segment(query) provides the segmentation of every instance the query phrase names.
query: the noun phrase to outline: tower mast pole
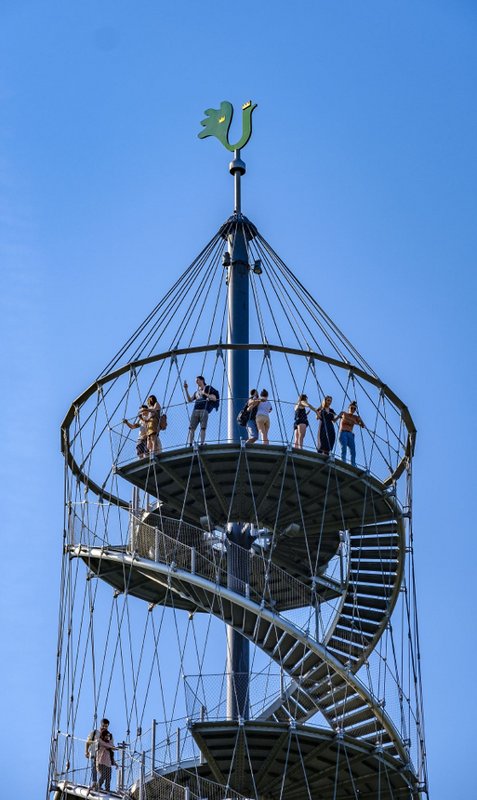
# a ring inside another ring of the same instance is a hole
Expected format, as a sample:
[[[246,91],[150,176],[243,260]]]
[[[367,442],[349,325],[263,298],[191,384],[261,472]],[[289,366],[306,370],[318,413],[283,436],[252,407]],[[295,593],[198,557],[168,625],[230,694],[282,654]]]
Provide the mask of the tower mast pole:
[[[245,173],[245,164],[240,157],[240,150],[236,149],[228,170],[234,177],[234,224],[228,239],[230,262],[228,270],[228,344],[249,344],[249,268],[246,236],[241,209],[241,178]],[[227,715],[230,720],[247,719],[249,715],[249,641],[229,625],[227,631]],[[237,416],[248,396],[249,386],[249,350],[228,350],[228,380],[229,388],[228,411],[228,440],[238,444],[241,440],[241,429],[237,422]],[[227,559],[227,581],[230,588],[242,594],[248,581],[250,537],[248,525],[244,528],[248,520],[238,520],[228,524],[227,536],[229,543]]]

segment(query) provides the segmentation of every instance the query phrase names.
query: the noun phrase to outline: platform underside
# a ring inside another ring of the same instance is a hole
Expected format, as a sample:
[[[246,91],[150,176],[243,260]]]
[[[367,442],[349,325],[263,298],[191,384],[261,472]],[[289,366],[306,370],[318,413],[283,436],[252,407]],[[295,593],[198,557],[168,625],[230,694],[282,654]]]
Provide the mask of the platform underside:
[[[209,445],[201,450],[182,449],[163,453],[155,461],[137,460],[117,468],[117,474],[162,502],[162,514],[178,517],[201,528],[201,517],[207,516],[214,525],[224,525],[229,521],[252,522],[257,525],[275,531],[274,563],[287,569],[291,575],[302,576],[304,564],[311,562],[317,567],[324,565],[337,550],[340,530],[392,520],[399,514],[394,499],[382,483],[365,472],[337,460],[328,460],[322,455],[275,446],[245,448],[231,444],[227,445]],[[286,530],[292,524],[300,529]]]
[[[196,774],[200,797],[200,778],[218,782],[248,798],[263,798],[273,800],[285,797],[290,800],[354,800],[358,797],[378,797],[383,800],[417,795],[415,775],[389,754],[377,752],[375,747],[348,736],[340,738],[332,731],[299,725],[294,728],[287,724],[248,721],[241,725],[231,721],[192,724],[191,731],[205,761],[193,772],[177,768],[170,772],[162,771],[168,778],[184,785],[189,784],[193,792]],[[148,783],[148,798],[154,797],[154,779]]]
[[[148,575],[136,568],[125,548],[114,548],[98,553],[98,548],[91,548],[83,546],[78,549],[78,553],[92,573],[99,577],[118,591],[138,598],[148,603],[156,605],[164,605],[178,609],[190,611],[198,610],[196,604],[170,590],[167,585],[163,585],[156,580],[152,580]],[[125,561],[118,560],[117,556],[122,554],[129,558]]]

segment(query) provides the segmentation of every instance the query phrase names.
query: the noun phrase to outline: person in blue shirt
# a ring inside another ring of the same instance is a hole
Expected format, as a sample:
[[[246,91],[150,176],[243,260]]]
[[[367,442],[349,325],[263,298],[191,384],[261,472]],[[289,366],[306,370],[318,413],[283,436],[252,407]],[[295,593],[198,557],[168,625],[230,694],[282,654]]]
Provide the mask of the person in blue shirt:
[[[189,394],[187,381],[184,381],[184,388],[188,403],[193,401],[194,407],[190,419],[189,430],[187,444],[191,447],[193,443],[196,428],[200,423],[200,446],[204,445],[209,412],[211,409],[211,404],[217,401],[217,397],[212,391],[212,387],[206,384],[203,376],[197,376],[196,380],[197,390],[191,395]]]

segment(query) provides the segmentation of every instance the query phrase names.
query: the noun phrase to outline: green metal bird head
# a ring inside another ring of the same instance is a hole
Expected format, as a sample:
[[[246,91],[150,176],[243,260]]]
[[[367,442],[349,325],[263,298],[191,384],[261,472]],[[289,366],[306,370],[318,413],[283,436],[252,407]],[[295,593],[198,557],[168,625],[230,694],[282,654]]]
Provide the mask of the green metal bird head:
[[[214,109],[210,108],[205,110],[206,118],[200,122],[204,129],[198,135],[199,138],[206,138],[210,136],[215,136],[230,151],[238,150],[244,147],[248,142],[252,133],[252,114],[257,105],[249,101],[242,106],[242,135],[239,141],[235,144],[230,144],[228,140],[229,132],[234,112],[232,104],[227,101],[222,101],[219,109]]]

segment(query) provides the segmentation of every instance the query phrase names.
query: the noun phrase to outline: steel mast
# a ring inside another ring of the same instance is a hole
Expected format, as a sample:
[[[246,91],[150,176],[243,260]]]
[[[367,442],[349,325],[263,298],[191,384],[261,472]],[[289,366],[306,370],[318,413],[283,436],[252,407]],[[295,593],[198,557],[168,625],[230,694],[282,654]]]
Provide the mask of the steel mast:
[[[205,111],[206,117],[201,123],[204,129],[198,134],[198,138],[216,137],[234,156],[228,167],[234,179],[234,206],[233,223],[227,237],[228,250],[223,262],[227,269],[227,344],[249,345],[249,271],[247,240],[241,206],[241,177],[245,174],[246,166],[240,156],[241,150],[248,142],[252,133],[252,115],[256,105],[249,101],[242,106],[242,135],[235,145],[229,143],[229,132],[233,116],[233,105],[227,101],[222,101],[219,109],[210,108]],[[227,631],[227,715],[230,720],[249,719],[249,641],[229,625]],[[237,416],[249,395],[249,351],[246,346],[238,350],[229,350],[227,365],[228,389],[227,420],[228,442],[241,443],[241,429],[237,422]],[[248,552],[251,546],[250,519],[238,519],[227,523],[227,583],[229,588],[244,595],[249,582],[249,563]]]
[[[247,169],[240,157],[240,150],[234,150],[234,160],[229,163],[229,170],[234,179],[234,223],[232,231],[228,238],[228,249],[230,260],[228,271],[228,323],[227,338],[228,344],[249,344],[249,270],[247,246],[241,210],[241,178]],[[249,641],[229,625],[227,631],[227,717],[232,720],[247,719],[249,715]],[[232,442],[241,442],[241,430],[237,422],[237,415],[247,399],[249,390],[249,351],[245,349],[228,351],[228,380],[229,388],[228,411],[228,439]],[[248,581],[250,537],[248,520],[239,520],[228,524],[227,535],[229,543],[227,558],[227,583],[229,588],[242,594]]]

